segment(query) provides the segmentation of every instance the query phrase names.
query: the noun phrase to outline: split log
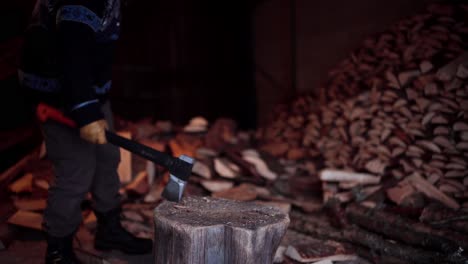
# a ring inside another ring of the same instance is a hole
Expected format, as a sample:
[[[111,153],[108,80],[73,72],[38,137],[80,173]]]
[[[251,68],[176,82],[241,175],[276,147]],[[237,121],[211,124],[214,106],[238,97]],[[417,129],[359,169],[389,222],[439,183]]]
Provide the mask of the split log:
[[[18,193],[27,192],[31,193],[33,188],[33,174],[31,173],[27,173],[19,179],[12,183],[9,187],[9,191],[14,193]]]
[[[235,152],[234,151],[226,150],[226,156],[235,163],[239,166],[245,171],[249,173],[255,177],[256,178],[262,178],[262,177],[256,169],[254,165],[250,163],[245,160],[239,155]]]
[[[202,263],[214,264],[225,263],[245,263],[249,264],[266,263],[272,263],[276,251],[289,223],[289,217],[278,210],[271,207],[265,207],[251,203],[239,202],[203,197],[187,197],[179,204],[165,201],[155,209],[155,230],[154,255],[154,263],[176,263],[180,264],[189,263],[193,264]]]
[[[454,209],[458,209],[460,206],[455,200],[441,192],[426,180],[416,173],[414,173],[414,174],[406,178],[405,181],[407,181],[413,185],[416,189],[423,193],[429,198],[434,199],[444,204],[448,207]]]
[[[436,74],[438,79],[444,81],[448,81],[452,80],[455,76],[457,72],[459,65],[467,61],[468,61],[468,53],[463,53],[460,57],[446,65],[438,70]]]
[[[264,160],[262,159],[258,153],[258,152],[251,150],[246,150],[248,151],[243,151],[242,156],[243,159],[253,165],[258,173],[259,174],[266,179],[271,180],[275,180],[278,176],[275,172],[271,171]]]
[[[50,185],[48,181],[43,179],[38,179],[34,181],[34,185],[37,187],[42,189],[46,191],[50,188]]]
[[[6,185],[7,184],[16,177],[19,173],[25,169],[25,168],[29,163],[38,159],[39,148],[33,151],[29,154],[25,156],[14,165],[7,169],[7,170],[0,174],[0,187],[3,188],[2,186]]]
[[[8,223],[15,225],[33,229],[38,230],[42,230],[42,227],[43,217],[41,214],[22,210],[19,210],[13,215],[8,219]]]
[[[97,217],[93,211],[90,211],[88,215],[83,219],[83,223],[86,227],[90,229],[94,229],[96,227],[97,221]]]
[[[160,201],[162,198],[162,194],[166,185],[166,182],[160,181],[156,182],[158,183],[152,185],[150,188],[149,192],[145,195],[144,200],[145,203],[154,203]],[[167,171],[164,175],[164,177],[168,178],[167,173]]]
[[[413,194],[417,193],[413,186],[409,184],[405,184],[403,185],[398,185],[394,187],[390,188],[386,190],[387,197],[398,205],[404,204]]]
[[[215,170],[221,177],[231,179],[235,178],[239,176],[240,168],[236,165],[228,160],[224,158],[215,158],[214,161],[214,166]]]
[[[234,184],[233,182],[224,180],[202,180],[200,183],[204,188],[210,192],[216,193],[217,192],[225,191],[230,189],[233,188]]]
[[[196,160],[193,166],[192,172],[206,179],[211,179],[212,177],[212,172],[209,166],[202,162],[202,161]]]
[[[361,173],[357,173],[344,171],[332,170],[329,169],[321,171],[320,175],[320,179],[323,181],[334,181],[339,182],[343,181],[348,182],[357,182],[363,184],[378,184],[380,181],[380,177],[375,176],[370,174]]]
[[[120,148],[120,162],[118,166],[118,172],[119,178],[121,183],[126,183],[131,182],[132,178],[131,153],[130,152],[122,148]],[[131,139],[132,134],[128,131],[120,131],[116,133],[124,138]]]
[[[31,211],[40,211],[45,209],[46,207],[47,202],[46,199],[17,199],[19,200],[14,200],[14,204],[16,208],[20,210]]]
[[[148,192],[149,190],[148,179],[148,175],[147,171],[141,171],[135,178],[134,180],[125,187],[125,190],[129,193],[133,194],[142,195]]]
[[[175,138],[174,138],[169,141],[169,146],[172,152],[172,156],[178,157],[182,155],[186,155],[192,157],[194,157],[197,150],[202,145],[202,141],[200,137],[188,134],[177,134]]]
[[[234,200],[241,201],[252,201],[256,199],[257,197],[257,193],[255,189],[252,185],[248,184],[242,184],[238,186],[233,188],[218,192],[212,194],[212,197],[219,198]]]
[[[192,118],[189,122],[184,128],[183,131],[187,133],[200,133],[207,132],[208,130],[208,121],[204,118],[200,116],[199,116]]]

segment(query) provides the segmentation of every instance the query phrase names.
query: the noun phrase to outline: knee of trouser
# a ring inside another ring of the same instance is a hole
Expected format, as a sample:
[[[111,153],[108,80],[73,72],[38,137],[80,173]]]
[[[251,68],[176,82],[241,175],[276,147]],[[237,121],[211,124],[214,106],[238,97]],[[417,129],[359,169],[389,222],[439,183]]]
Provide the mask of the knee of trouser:
[[[107,145],[99,146],[99,147],[96,166],[98,167],[102,167],[113,168],[117,167],[120,162],[121,158],[120,154],[120,150],[119,148],[115,146],[110,144],[105,144]]]
[[[95,163],[80,163],[78,161],[72,164],[62,164],[56,167],[56,178],[54,186],[56,189],[66,193],[68,192],[71,195],[82,195],[86,194],[90,190],[95,172]]]

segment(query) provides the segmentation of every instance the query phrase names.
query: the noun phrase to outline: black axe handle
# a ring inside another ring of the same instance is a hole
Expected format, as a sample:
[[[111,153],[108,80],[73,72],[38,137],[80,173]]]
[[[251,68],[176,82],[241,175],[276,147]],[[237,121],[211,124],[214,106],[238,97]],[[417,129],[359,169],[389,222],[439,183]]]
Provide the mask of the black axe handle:
[[[106,139],[112,144],[123,148],[133,153],[164,167],[168,169],[170,173],[181,180],[185,181],[189,178],[191,171],[193,165],[178,158],[173,157],[167,153],[161,152],[131,140],[127,139],[107,130],[106,131]],[[42,103],[37,106],[37,117],[42,123],[50,119],[70,127],[76,127],[76,123],[57,109]]]
[[[178,158],[175,158],[168,154],[163,152],[158,151],[152,148],[120,136],[110,131],[106,131],[106,136],[108,141],[112,144],[116,145],[144,158],[164,167],[168,169],[170,173],[180,179],[180,180],[187,181],[191,173],[192,164],[184,161]]]

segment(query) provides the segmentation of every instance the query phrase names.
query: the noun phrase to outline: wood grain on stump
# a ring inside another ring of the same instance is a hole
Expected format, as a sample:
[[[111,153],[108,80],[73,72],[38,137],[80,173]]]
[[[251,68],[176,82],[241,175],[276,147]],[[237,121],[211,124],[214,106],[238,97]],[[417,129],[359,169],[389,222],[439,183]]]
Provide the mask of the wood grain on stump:
[[[187,197],[180,203],[176,203],[165,201],[155,209],[155,235],[154,248],[155,264],[197,264],[206,263],[210,264],[233,263],[252,264],[273,263],[274,254],[289,224],[289,217],[278,209],[248,202],[242,202],[206,197]]]

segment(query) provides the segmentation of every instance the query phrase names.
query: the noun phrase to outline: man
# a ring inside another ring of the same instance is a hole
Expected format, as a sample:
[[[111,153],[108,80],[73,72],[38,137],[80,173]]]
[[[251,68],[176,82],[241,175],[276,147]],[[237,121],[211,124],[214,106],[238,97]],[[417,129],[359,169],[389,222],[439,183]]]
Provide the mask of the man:
[[[95,248],[102,250],[117,249],[130,253],[149,253],[152,248],[151,240],[134,237],[120,225],[120,204],[118,192],[120,184],[116,170],[120,159],[118,148],[106,143],[105,128],[113,129],[110,107],[107,101],[107,94],[111,85],[111,67],[115,40],[119,37],[120,7],[119,0],[38,0],[33,13],[33,22],[27,30],[19,75],[21,83],[27,88],[32,102],[45,102],[62,110],[78,124],[79,130],[72,129],[51,121],[43,124],[44,135],[49,157],[54,164],[56,180],[49,190],[48,204],[44,214],[44,229],[47,235],[46,263],[78,263],[72,248],[73,235],[81,222],[80,205],[88,192],[91,192],[98,221],[95,242]]]

